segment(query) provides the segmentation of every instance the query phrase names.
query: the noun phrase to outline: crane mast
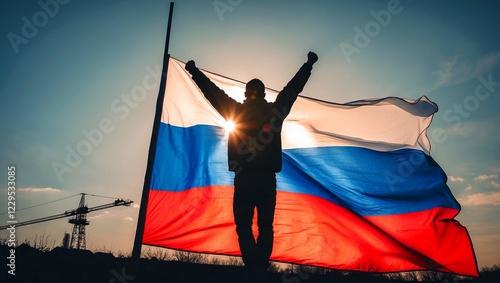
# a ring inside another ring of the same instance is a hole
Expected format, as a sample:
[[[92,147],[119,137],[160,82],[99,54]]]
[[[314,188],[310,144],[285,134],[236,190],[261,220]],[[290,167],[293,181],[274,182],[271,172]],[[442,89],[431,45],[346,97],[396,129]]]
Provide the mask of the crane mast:
[[[69,223],[73,225],[73,229],[71,237],[70,245],[70,249],[86,249],[86,232],[85,227],[91,223],[85,218],[89,210],[85,203],[85,194],[82,194],[79,205],[77,209],[77,214],[73,217],[69,219]]]
[[[71,217],[68,222],[73,225],[71,239],[68,245],[70,249],[86,249],[86,232],[85,227],[91,223],[86,219],[86,215],[90,212],[118,206],[129,206],[134,202],[130,200],[116,199],[114,202],[89,208],[85,203],[85,194],[83,192],[77,209],[66,211],[64,213],[22,222],[15,224],[17,227],[39,223],[53,220],[67,217]],[[0,231],[10,227],[10,225],[3,226],[0,226]]]

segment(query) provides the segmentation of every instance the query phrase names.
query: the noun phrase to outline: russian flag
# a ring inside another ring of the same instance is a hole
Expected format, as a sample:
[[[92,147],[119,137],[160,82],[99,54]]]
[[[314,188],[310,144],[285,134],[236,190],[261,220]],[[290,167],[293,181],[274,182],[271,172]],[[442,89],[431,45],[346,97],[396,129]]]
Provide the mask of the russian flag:
[[[478,277],[477,265],[468,231],[453,218],[460,212],[460,206],[446,184],[446,175],[430,155],[430,143],[425,133],[438,106],[423,96],[415,101],[393,97],[375,100],[357,101],[345,104],[336,104],[299,96],[284,124],[282,132],[283,152],[283,169],[277,176],[277,201],[274,225],[275,239],[271,260],[336,269],[372,272],[392,272],[412,270],[434,270]],[[167,84],[149,195],[143,240],[144,244],[194,252],[227,255],[240,255],[232,212],[233,182],[234,173],[228,171],[226,122],[205,98],[184,68],[184,63],[170,57],[168,68]],[[204,71],[207,76],[230,96],[242,103],[245,83]],[[273,101],[278,92],[268,89],[266,99]]]

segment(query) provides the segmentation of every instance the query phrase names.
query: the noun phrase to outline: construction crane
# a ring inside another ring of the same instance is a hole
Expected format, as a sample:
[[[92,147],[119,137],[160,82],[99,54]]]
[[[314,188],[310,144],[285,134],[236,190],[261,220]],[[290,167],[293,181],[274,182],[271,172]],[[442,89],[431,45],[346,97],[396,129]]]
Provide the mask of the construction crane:
[[[71,236],[71,240],[69,246],[70,249],[86,249],[86,236],[85,227],[91,223],[86,219],[86,215],[90,212],[118,206],[129,206],[134,202],[130,200],[116,199],[114,202],[89,208],[85,203],[85,193],[82,194],[78,208],[74,210],[65,211],[64,213],[32,220],[19,222],[14,225],[17,227],[39,223],[53,220],[68,217],[73,217],[69,219],[69,223],[73,225],[73,231]],[[4,230],[12,226],[9,225],[0,226],[0,230]]]

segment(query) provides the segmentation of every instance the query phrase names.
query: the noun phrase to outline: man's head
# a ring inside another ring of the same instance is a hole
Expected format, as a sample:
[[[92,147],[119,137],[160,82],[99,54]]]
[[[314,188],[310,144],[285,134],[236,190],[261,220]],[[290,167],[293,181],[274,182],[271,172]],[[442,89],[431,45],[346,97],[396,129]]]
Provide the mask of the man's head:
[[[265,87],[262,81],[258,79],[251,79],[246,85],[245,93],[245,97],[250,98],[254,97],[259,97],[264,98],[265,96]]]

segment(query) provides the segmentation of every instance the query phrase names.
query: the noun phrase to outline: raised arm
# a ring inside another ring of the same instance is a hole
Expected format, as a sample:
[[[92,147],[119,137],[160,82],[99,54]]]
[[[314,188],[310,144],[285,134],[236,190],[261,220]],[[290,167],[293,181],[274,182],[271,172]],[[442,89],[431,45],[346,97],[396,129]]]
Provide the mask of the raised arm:
[[[277,110],[285,117],[287,116],[289,112],[299,93],[301,93],[311,74],[311,71],[314,64],[318,60],[318,56],[313,52],[309,52],[307,55],[307,61],[303,64],[299,70],[278,95],[274,105]]]
[[[193,80],[198,86],[204,95],[214,107],[225,119],[229,118],[232,112],[231,110],[237,103],[234,99],[230,98],[223,90],[218,87],[196,67],[195,63],[192,59],[186,63],[185,68],[192,76]]]

